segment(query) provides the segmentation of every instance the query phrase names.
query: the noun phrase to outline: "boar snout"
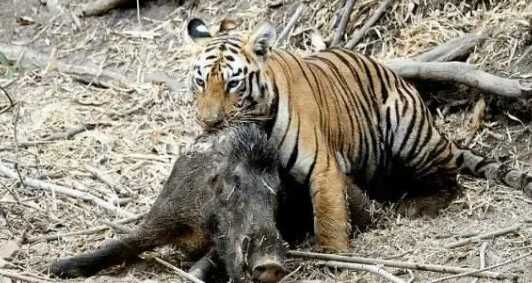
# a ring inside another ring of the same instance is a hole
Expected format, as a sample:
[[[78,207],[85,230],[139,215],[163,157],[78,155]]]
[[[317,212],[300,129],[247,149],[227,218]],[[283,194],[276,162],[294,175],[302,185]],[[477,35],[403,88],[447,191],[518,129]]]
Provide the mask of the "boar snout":
[[[280,281],[287,273],[286,269],[282,265],[279,261],[269,256],[265,256],[257,261],[257,263],[253,266],[252,271],[252,278],[254,282],[267,283],[276,283]]]

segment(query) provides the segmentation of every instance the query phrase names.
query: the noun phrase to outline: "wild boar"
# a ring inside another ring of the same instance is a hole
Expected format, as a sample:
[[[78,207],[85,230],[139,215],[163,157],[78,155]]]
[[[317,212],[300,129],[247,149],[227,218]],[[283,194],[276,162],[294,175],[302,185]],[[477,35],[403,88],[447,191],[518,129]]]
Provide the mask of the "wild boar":
[[[248,125],[229,128],[198,143],[194,150],[178,158],[167,181],[154,204],[140,226],[132,233],[118,240],[113,240],[96,251],[56,261],[50,267],[50,273],[63,278],[93,275],[103,269],[133,259],[142,252],[164,245],[173,244],[191,259],[199,258],[212,248],[224,265],[228,275],[235,282],[251,279],[260,282],[278,282],[286,273],[283,263],[287,246],[283,240],[276,224],[281,186],[278,157],[274,148],[268,143],[267,136],[256,126]]]

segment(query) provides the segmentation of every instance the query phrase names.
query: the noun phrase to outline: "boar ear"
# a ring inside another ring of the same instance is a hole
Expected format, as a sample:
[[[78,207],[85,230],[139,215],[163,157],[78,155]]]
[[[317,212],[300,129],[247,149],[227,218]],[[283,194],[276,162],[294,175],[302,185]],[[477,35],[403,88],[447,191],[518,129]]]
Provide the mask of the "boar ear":
[[[188,22],[187,27],[187,31],[188,35],[194,42],[199,43],[204,40],[212,37],[209,31],[207,26],[204,21],[198,18],[193,18]]]
[[[248,41],[248,49],[256,55],[262,58],[265,58],[272,47],[275,41],[276,37],[276,32],[274,27],[268,22],[264,22],[257,27],[249,36]]]

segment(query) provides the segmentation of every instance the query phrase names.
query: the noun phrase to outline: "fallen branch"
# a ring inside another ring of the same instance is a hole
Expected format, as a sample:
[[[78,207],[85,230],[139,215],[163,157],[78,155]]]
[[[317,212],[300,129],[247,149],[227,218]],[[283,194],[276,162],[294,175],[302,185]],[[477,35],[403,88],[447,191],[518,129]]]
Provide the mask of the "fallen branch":
[[[33,283],[52,282],[38,279],[24,275],[6,270],[4,269],[0,269],[0,278],[3,277],[11,278],[12,279],[19,280],[25,282]]]
[[[520,98],[532,96],[532,82],[504,78],[493,75],[480,70],[475,69],[474,65],[460,62],[445,62],[441,63],[435,62],[419,62],[403,60],[387,63],[385,64],[402,77],[406,79],[415,79],[441,81],[451,81],[461,83],[488,93],[509,97]]]
[[[305,9],[305,5],[304,4],[300,4],[296,9],[296,10],[287,24],[280,34],[276,41],[275,45],[278,45],[283,42],[290,32]]]
[[[39,189],[57,193],[76,198],[93,203],[95,205],[105,209],[119,215],[128,216],[132,216],[134,215],[113,205],[93,195],[58,185],[49,183],[39,180],[25,177],[24,180],[24,184],[27,186]],[[17,173],[0,163],[0,174],[12,179],[18,179]]]
[[[395,276],[390,273],[379,267],[374,265],[370,265],[354,263],[350,263],[334,261],[320,261],[316,264],[336,268],[342,268],[362,271],[366,271],[379,276],[391,282],[398,283],[407,283],[403,280]]]
[[[346,27],[354,4],[354,0],[346,0],[346,2],[343,8],[343,11],[342,16],[336,30],[335,35],[330,45],[332,47],[333,47],[339,44],[342,39],[343,35],[344,37]]]
[[[35,237],[27,239],[24,243],[32,243],[46,241],[57,240],[63,238],[72,236],[87,235],[93,234],[110,229],[111,227],[108,225],[99,226],[92,228],[73,232],[63,233],[41,237]],[[142,218],[145,214],[139,214],[114,222],[114,223],[120,225],[130,223],[138,220]]]
[[[443,272],[456,274],[475,271],[471,276],[477,277],[499,279],[513,279],[518,277],[514,274],[505,274],[501,273],[484,271],[480,272],[476,269],[470,268],[463,268],[450,266],[430,264],[426,264],[411,262],[388,260],[349,256],[343,256],[330,254],[296,251],[290,251],[288,254],[293,257],[309,258],[314,259],[335,261],[344,262],[368,264],[410,269],[435,272]]]
[[[83,5],[79,12],[80,16],[92,16],[101,15],[107,12],[112,9],[122,5],[128,2],[128,0],[97,0]]]
[[[192,275],[173,265],[150,253],[146,253],[140,257],[144,257],[144,259],[152,259],[156,261],[160,264],[168,268],[173,271],[177,274],[183,279],[185,279],[194,283],[203,283],[205,282],[201,280]]]
[[[497,230],[483,234],[473,237],[462,240],[449,244],[445,245],[446,248],[453,248],[463,246],[483,239],[492,238],[510,233],[515,232],[521,229],[523,225],[524,224],[517,224],[512,226]]]
[[[457,59],[465,56],[469,54],[476,46],[488,38],[484,35],[472,34],[467,34],[462,37],[451,40],[426,52],[420,54],[411,58],[411,60],[422,62],[444,62],[453,61]]]
[[[354,48],[357,43],[363,38],[370,29],[380,18],[393,1],[394,0],[384,0],[384,1],[376,10],[373,16],[370,17],[362,27],[361,29],[353,33],[351,40],[345,45],[345,48],[350,49]]]
[[[482,272],[503,266],[520,260],[528,257],[532,255],[532,252],[531,252],[524,255],[502,262],[502,263],[483,268],[480,269],[462,273],[450,276],[444,277],[434,280],[433,280],[428,283],[434,283],[446,281],[467,276],[473,276]]]
[[[52,66],[56,67],[58,71],[70,75],[75,79],[84,83],[97,85],[108,88],[118,88],[125,87],[129,89],[134,89],[138,88],[138,85],[121,74],[108,70],[101,70],[100,68],[86,64],[82,65],[73,65],[65,63],[59,60],[54,60]],[[42,69],[46,68],[51,63],[47,55],[42,54],[27,47],[12,45],[4,43],[0,43],[0,52],[4,54],[8,60],[19,63],[22,68],[29,68],[38,67]]]

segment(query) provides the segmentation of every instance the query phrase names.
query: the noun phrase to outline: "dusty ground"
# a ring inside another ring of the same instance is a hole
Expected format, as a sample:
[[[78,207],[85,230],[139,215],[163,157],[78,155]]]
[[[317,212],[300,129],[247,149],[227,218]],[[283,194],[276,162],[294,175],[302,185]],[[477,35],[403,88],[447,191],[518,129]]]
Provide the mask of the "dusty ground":
[[[189,15],[202,15],[214,23],[228,15],[242,21],[245,30],[266,17],[281,27],[295,7],[289,0],[278,6],[262,1],[199,1],[179,7],[176,1],[154,1],[141,9],[141,25],[136,18],[136,9],[119,9],[100,17],[81,19],[81,29],[77,30],[69,15],[51,11],[36,0],[24,1],[4,0],[0,6],[0,42],[24,45],[55,58],[78,64],[118,70],[137,82],[137,89],[103,88],[80,82],[55,70],[52,63],[47,69],[24,69],[0,64],[0,81],[17,103],[16,108],[0,114],[0,162],[10,167],[17,163],[21,175],[87,191],[111,202],[120,203],[120,207],[132,214],[146,212],[155,198],[174,160],[199,131],[193,118],[194,112],[185,81],[186,73],[194,49],[183,36],[184,24]],[[430,47],[469,32],[487,31],[491,38],[475,51],[469,60],[483,69],[505,76],[528,79],[532,77],[532,54],[522,56],[532,41],[532,5],[525,0],[480,1],[402,0],[396,2],[379,23],[358,46],[358,50],[382,60],[416,54]],[[391,212],[385,212],[377,225],[353,240],[353,253],[363,256],[472,267],[479,266],[479,242],[454,249],[442,247],[464,235],[487,232],[532,220],[532,203],[519,192],[482,180],[461,177],[466,193],[435,219],[403,219]],[[49,235],[83,230],[122,218],[78,199],[25,187],[16,181],[0,176],[0,267],[46,281],[45,268],[52,259],[76,254],[101,245],[105,239],[117,236],[112,230],[49,241],[38,240]],[[529,170],[532,162],[532,136],[530,103],[489,96],[462,87],[444,86],[444,92],[429,87],[426,97],[435,113],[438,125],[450,136],[460,141],[469,139],[473,148],[523,170]],[[306,1],[308,9],[292,34],[286,47],[308,53],[310,31],[314,28],[326,38],[334,22],[336,11],[343,1]],[[524,223],[520,231],[487,240],[486,260],[489,266],[532,252],[532,227]],[[176,275],[153,262],[142,262],[134,266],[116,268],[90,279],[101,281],[180,281]],[[296,271],[291,278],[352,282],[375,282],[382,279],[366,273],[321,268],[301,260],[291,260],[290,266]],[[357,2],[347,31],[353,31],[360,27],[380,1],[366,0]],[[468,122],[469,113],[480,97],[486,97],[488,114],[476,132],[471,132]],[[519,282],[532,282],[532,257],[500,267],[496,271],[510,271],[520,275]],[[95,167],[135,193],[131,196],[120,195],[86,170],[86,165]],[[39,143],[48,137],[77,128],[85,124],[96,124],[95,128],[77,134],[71,138]],[[142,82],[151,74],[164,74],[172,79],[172,89],[166,84]],[[184,264],[176,251],[164,249],[159,252],[162,258],[179,266]],[[446,274],[414,271],[415,281],[440,278]],[[20,240],[26,241],[4,263],[1,259],[7,252],[9,244]],[[82,1],[62,1],[67,11],[74,10]],[[412,275],[405,271],[389,269],[407,280]],[[7,105],[5,98],[0,96],[0,109]],[[458,282],[471,282],[469,277]]]

